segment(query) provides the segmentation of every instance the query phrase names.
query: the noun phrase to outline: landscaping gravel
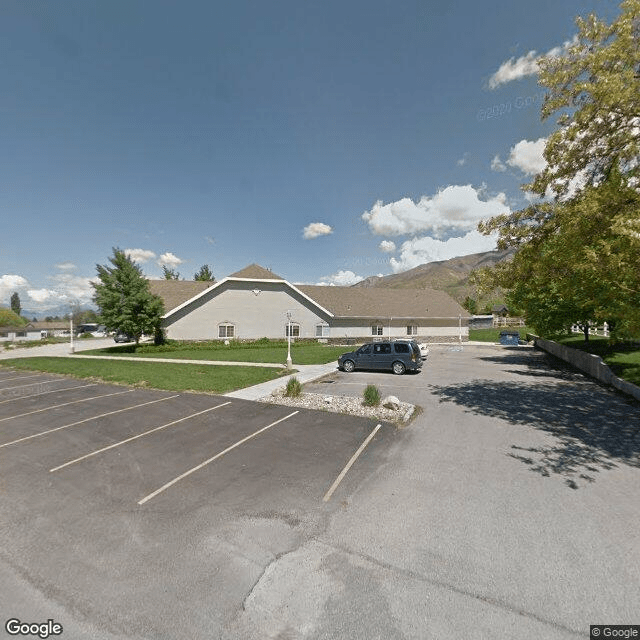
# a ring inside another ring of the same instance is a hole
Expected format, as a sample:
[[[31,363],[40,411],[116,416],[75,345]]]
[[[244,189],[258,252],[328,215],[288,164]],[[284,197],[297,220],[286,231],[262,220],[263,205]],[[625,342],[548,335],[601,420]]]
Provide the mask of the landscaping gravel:
[[[409,420],[415,409],[414,405],[407,403],[400,402],[398,410],[384,408],[382,405],[375,407],[364,406],[361,398],[345,396],[335,396],[312,393],[304,393],[297,398],[286,396],[281,389],[268,396],[263,397],[258,401],[302,408],[328,411],[353,415],[391,422],[403,422]]]

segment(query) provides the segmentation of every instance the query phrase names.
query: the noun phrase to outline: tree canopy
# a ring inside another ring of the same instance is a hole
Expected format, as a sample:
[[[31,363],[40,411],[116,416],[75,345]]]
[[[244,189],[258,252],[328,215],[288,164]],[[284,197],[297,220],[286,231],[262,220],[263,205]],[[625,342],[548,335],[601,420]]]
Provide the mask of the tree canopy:
[[[214,276],[208,264],[203,264],[199,271],[194,274],[194,281],[215,281]]]
[[[163,278],[167,280],[180,280],[180,275],[178,271],[165,265],[162,266],[163,274]]]
[[[574,45],[564,55],[541,60],[539,82],[549,89],[542,111],[542,118],[560,111],[559,127],[547,140],[544,155],[548,165],[525,189],[546,197],[522,210],[496,217],[479,225],[480,231],[487,234],[498,232],[498,249],[516,248],[512,261],[478,273],[475,280],[482,290],[497,286],[505,288],[507,303],[522,308],[529,324],[545,335],[560,332],[571,324],[609,321],[619,336],[638,336],[640,331],[640,192],[639,186],[640,129],[640,0],[627,0],[621,4],[621,15],[609,26],[592,15],[585,19],[577,18],[579,34]]]
[[[120,330],[134,337],[137,344],[143,333],[153,333],[157,335],[160,331],[161,319],[164,312],[162,300],[150,292],[148,282],[144,277],[140,268],[121,249],[113,248],[113,256],[108,259],[112,266],[97,265],[98,281],[91,283],[95,291],[94,300],[98,307],[103,323],[111,330]]]
[[[11,310],[17,315],[19,316],[21,312],[21,303],[19,295],[16,291],[11,295],[10,302]]]
[[[547,89],[541,115],[543,120],[555,113],[559,115],[558,128],[547,140],[544,155],[547,165],[526,188],[541,196],[552,194],[559,197],[568,197],[583,185],[597,185],[607,178],[613,168],[617,169],[624,178],[625,184],[637,185],[640,174],[640,20],[640,0],[625,0],[621,5],[621,13],[610,25],[600,20],[593,13],[585,19],[578,17],[576,21],[578,32],[575,42],[564,55],[543,57],[539,63],[539,83]]]

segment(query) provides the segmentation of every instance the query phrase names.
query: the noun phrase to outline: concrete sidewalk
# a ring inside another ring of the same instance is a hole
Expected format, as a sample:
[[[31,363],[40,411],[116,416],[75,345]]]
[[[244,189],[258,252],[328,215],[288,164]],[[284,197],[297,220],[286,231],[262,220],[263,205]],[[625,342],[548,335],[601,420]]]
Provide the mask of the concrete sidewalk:
[[[332,362],[327,364],[315,365],[300,365],[292,364],[297,373],[263,383],[228,393],[223,395],[230,397],[251,400],[256,400],[269,395],[274,391],[280,388],[284,388],[290,378],[295,376],[301,383],[305,383],[316,380],[324,376],[337,370],[337,362]]]

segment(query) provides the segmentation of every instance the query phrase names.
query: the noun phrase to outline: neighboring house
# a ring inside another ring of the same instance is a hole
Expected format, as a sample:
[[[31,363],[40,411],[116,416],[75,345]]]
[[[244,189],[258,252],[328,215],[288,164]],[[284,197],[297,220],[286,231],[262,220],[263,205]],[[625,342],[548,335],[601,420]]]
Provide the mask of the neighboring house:
[[[505,317],[509,314],[509,310],[507,306],[503,304],[498,304],[500,305],[494,305],[492,308],[492,313],[494,317]]]
[[[468,312],[444,292],[430,289],[355,288],[332,286],[294,285],[268,270],[254,264],[215,283],[168,280],[150,280],[151,291],[163,298],[166,313],[163,317],[163,325],[169,338],[183,340],[284,338],[290,332],[292,338],[314,338],[323,340],[356,339],[372,339],[384,337],[413,337],[430,340],[468,339]]]
[[[30,323],[34,328],[40,331],[40,335],[42,338],[51,337],[69,337],[70,329],[70,322],[62,320],[63,321],[37,321]]]
[[[0,327],[0,342],[4,342],[28,340],[38,340],[42,337],[39,329],[34,328],[33,323],[28,323],[27,325],[20,327],[12,327],[10,326]]]

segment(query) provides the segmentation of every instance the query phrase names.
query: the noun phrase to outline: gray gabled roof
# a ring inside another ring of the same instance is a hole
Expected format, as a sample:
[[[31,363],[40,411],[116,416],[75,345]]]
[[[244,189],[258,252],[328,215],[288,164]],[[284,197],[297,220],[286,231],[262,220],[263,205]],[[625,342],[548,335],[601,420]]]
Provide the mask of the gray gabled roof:
[[[204,281],[164,280],[149,280],[149,285],[151,293],[158,296],[163,300],[165,312],[168,312],[201,293],[211,286],[213,282]]]
[[[445,292],[432,289],[355,288],[349,287],[309,285],[296,285],[297,288],[336,316],[344,317],[373,318],[379,317],[390,318],[424,318],[469,316],[468,312]]]

